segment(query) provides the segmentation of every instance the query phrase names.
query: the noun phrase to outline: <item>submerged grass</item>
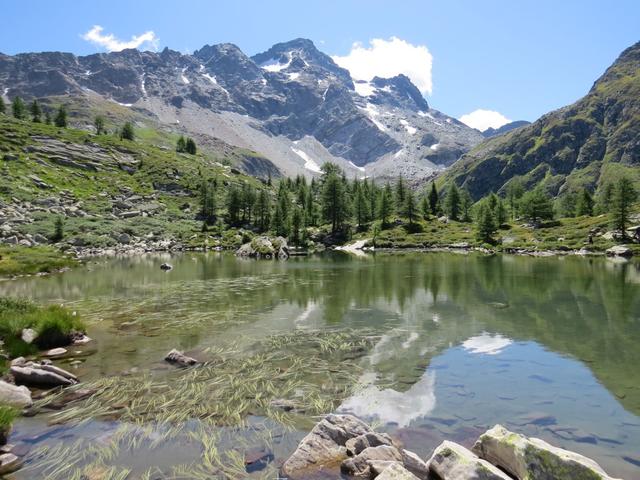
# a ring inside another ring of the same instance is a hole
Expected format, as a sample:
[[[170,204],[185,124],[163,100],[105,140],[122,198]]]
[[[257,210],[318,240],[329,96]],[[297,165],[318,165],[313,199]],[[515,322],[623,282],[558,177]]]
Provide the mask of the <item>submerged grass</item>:
[[[248,353],[232,344],[226,348],[212,347],[204,352],[212,358],[209,362],[193,368],[176,370],[158,378],[149,373],[126,377],[109,377],[69,388],[36,403],[36,408],[45,411],[48,405],[75,390],[90,389],[96,391],[91,397],[72,403],[64,410],[47,414],[49,422],[55,424],[78,424],[95,419],[108,421],[117,420],[122,427],[112,436],[109,445],[99,445],[84,439],[85,445],[59,445],[36,450],[27,458],[28,469],[53,480],[65,478],[81,478],[87,468],[102,468],[104,478],[163,478],[172,479],[247,478],[244,453],[251,447],[272,445],[275,435],[281,435],[309,422],[310,418],[334,411],[345,398],[355,391],[361,371],[357,361],[372,346],[374,337],[358,332],[309,331],[292,334],[270,336],[250,348]],[[198,461],[173,466],[161,476],[148,470],[130,477],[131,472],[122,466],[120,455],[125,451],[131,453],[166,448],[169,442],[185,442],[185,438],[202,452]],[[272,478],[276,471],[270,464],[251,478]],[[291,407],[284,411],[278,405],[284,401]]]

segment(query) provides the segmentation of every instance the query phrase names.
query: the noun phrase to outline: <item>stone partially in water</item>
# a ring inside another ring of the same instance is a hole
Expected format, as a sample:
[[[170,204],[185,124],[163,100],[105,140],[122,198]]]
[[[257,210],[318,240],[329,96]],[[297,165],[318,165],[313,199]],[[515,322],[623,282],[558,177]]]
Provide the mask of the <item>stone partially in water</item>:
[[[510,480],[509,477],[489,462],[479,458],[472,452],[460,445],[449,441],[444,441],[434,452],[428,463],[431,471],[435,473],[441,480]]]
[[[373,431],[368,425],[351,415],[336,415],[332,414],[327,416],[316,425],[312,430],[300,443],[295,451],[285,462],[282,467],[282,475],[293,480],[306,478],[325,469],[333,469],[338,467],[341,462],[347,458],[347,450],[345,445],[348,440]]]
[[[513,476],[521,480],[553,479],[558,480],[607,480],[611,479],[595,461],[574,452],[555,447],[540,439],[527,437],[509,431],[499,424],[481,435],[473,447],[473,452],[479,456],[504,470]]]
[[[54,348],[43,353],[43,356],[50,357],[54,357],[61,356],[67,353],[67,349],[60,347],[58,348]]]
[[[10,473],[20,468],[22,462],[15,454],[11,453],[7,453],[0,455],[0,476],[5,474]]]
[[[60,374],[42,369],[35,366],[11,366],[10,372],[16,380],[16,382],[31,385],[47,386],[51,387],[60,386],[65,386],[74,385],[75,381]]]
[[[180,366],[192,366],[200,363],[195,359],[191,357],[184,355],[184,353],[177,350],[173,348],[165,357],[165,361],[176,364]]]

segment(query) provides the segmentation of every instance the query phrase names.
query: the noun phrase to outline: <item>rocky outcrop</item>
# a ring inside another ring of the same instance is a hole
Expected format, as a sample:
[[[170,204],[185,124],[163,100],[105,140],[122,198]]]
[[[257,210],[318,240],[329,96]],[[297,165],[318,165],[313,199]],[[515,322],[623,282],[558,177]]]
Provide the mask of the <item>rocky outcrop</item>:
[[[490,463],[479,458],[469,450],[453,442],[445,441],[436,449],[428,463],[431,470],[442,480],[511,480],[508,476]]]
[[[17,386],[6,382],[0,379],[0,404],[3,404],[15,407],[20,409],[30,407],[32,403],[31,393],[26,386]]]
[[[375,477],[378,480],[419,480],[419,478],[414,475],[409,471],[397,463],[393,463],[384,469],[380,474]]]
[[[607,480],[611,479],[597,463],[590,459],[574,452],[555,447],[540,439],[527,437],[509,431],[501,425],[497,425],[481,435],[473,447],[473,452],[480,457],[497,466],[519,480],[574,480],[578,479],[593,480]]]
[[[247,258],[270,259],[279,259],[283,260],[289,258],[289,249],[286,239],[282,237],[276,237],[272,238],[263,236],[256,237],[249,242],[242,245],[236,252],[236,256]]]
[[[293,480],[307,478],[312,475],[317,474],[327,469],[336,469],[347,457],[346,442],[350,439],[372,432],[371,428],[360,420],[350,415],[332,415],[327,416],[317,424],[312,430],[300,443],[295,451],[285,462],[282,467],[282,475]]]
[[[200,363],[194,358],[184,355],[184,353],[179,351],[173,348],[165,357],[165,361],[184,367],[192,366]]]

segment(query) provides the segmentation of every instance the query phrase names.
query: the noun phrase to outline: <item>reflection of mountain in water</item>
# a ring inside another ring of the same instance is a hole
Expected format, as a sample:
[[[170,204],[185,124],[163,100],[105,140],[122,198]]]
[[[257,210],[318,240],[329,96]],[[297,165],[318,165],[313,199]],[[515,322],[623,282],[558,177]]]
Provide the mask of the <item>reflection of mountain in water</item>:
[[[230,256],[186,254],[171,260],[175,268],[168,276],[157,268],[164,258],[152,257],[116,260],[87,272],[83,269],[48,278],[23,279],[2,284],[2,293],[33,296],[42,300],[75,301],[82,314],[99,310],[98,318],[118,319],[125,310],[127,319],[150,323],[165,333],[153,341],[179,344],[182,348],[215,343],[221,324],[232,334],[254,335],[303,328],[345,327],[374,330],[384,335],[368,358],[370,371],[376,372],[375,386],[380,393],[390,388],[404,393],[423,380],[423,375],[432,358],[452,346],[463,345],[471,351],[490,353],[509,341],[533,341],[559,353],[572,356],[584,363],[628,411],[640,416],[640,371],[636,368],[640,361],[640,269],[637,263],[616,264],[604,259],[515,257],[438,254],[388,254],[360,260],[341,254],[279,262],[239,261]]]

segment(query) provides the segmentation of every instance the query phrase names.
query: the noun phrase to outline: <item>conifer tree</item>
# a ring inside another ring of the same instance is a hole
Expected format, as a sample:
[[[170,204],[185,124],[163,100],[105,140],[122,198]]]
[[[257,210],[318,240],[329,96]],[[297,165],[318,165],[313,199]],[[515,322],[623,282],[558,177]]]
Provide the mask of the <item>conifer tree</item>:
[[[420,210],[424,220],[428,219],[430,214],[431,214],[431,209],[428,197],[427,195],[422,195],[420,205]]]
[[[128,122],[126,122],[123,126],[120,132],[120,139],[126,139],[124,140],[134,141],[135,137],[135,132],[132,123]]]
[[[518,203],[524,193],[524,187],[521,179],[517,178],[513,178],[508,184],[506,190],[506,198],[509,206],[511,218],[515,219],[518,213]]]
[[[343,178],[338,174],[339,168],[336,164],[326,163],[322,166],[324,171],[322,178],[322,201],[321,201],[324,220],[331,224],[331,230],[333,234],[341,227],[346,219],[348,211],[348,206]]]
[[[31,103],[30,108],[30,112],[32,117],[32,121],[35,123],[41,123],[42,119],[41,120],[42,111],[38,102],[35,98]]]
[[[525,219],[537,226],[542,220],[553,219],[553,205],[550,198],[542,188],[540,185],[534,189],[525,193],[520,200],[520,210]]]
[[[227,193],[226,201],[227,219],[227,223],[232,226],[237,226],[240,221],[240,216],[242,209],[242,195],[240,190],[236,186],[232,185],[229,189]]]
[[[626,229],[628,225],[630,217],[630,208],[637,198],[637,193],[630,179],[626,177],[622,177],[616,183],[613,194],[611,207],[612,219],[612,227],[622,233],[624,238],[626,235]]]
[[[184,153],[186,150],[186,142],[184,136],[181,135],[178,139],[176,143],[176,152],[180,153]]]
[[[267,230],[269,226],[270,207],[270,202],[268,194],[265,189],[261,189],[256,199],[255,210],[255,214],[257,226],[260,232],[263,232]]]
[[[58,110],[56,115],[54,119],[54,123],[56,127],[62,128],[66,128],[67,126],[67,113],[65,105],[61,105]]]
[[[429,195],[429,201],[431,212],[434,216],[438,214],[439,204],[439,195],[437,191],[435,183],[431,183],[431,189]]]
[[[494,241],[493,236],[496,231],[495,219],[490,207],[486,201],[482,201],[478,206],[476,218],[476,237],[478,241],[485,243],[491,243]]]
[[[369,207],[366,196],[365,197],[364,187],[358,187],[355,193],[355,203],[354,210],[356,223],[359,228],[363,228],[363,225],[367,223],[369,217],[368,208]]]
[[[304,215],[302,210],[298,207],[293,209],[291,220],[291,232],[290,232],[292,243],[297,246],[301,244],[302,237],[302,233],[304,221],[303,217]]]
[[[473,204],[473,201],[469,192],[466,188],[461,190],[460,197],[461,221],[466,222],[471,222],[471,208]]]
[[[4,100],[2,96],[0,96],[0,114],[5,114],[6,110],[6,106]]]
[[[395,203],[397,207],[399,215],[401,214],[404,207],[405,201],[406,192],[407,190],[404,183],[403,177],[399,176],[396,183],[395,188]]]
[[[378,207],[378,218],[381,222],[383,228],[388,226],[390,217],[392,214],[393,208],[393,204],[391,188],[389,184],[387,183],[380,193]]]
[[[50,114],[49,110],[46,110],[45,112],[44,119],[44,123],[47,125],[51,125],[52,123],[51,115]]]
[[[192,138],[188,137],[185,142],[185,152],[189,154],[194,155],[197,153],[197,148],[195,142]]]
[[[593,199],[588,189],[583,188],[581,192],[578,197],[576,207],[576,216],[593,216],[594,203]]]
[[[404,216],[408,219],[410,225],[413,225],[415,219],[417,214],[417,208],[414,191],[407,189],[404,196],[405,196],[403,207],[403,212]]]
[[[445,198],[445,212],[450,219],[455,221],[459,220],[461,211],[461,205],[460,194],[458,189],[454,182],[452,183],[447,192],[447,196]]]
[[[105,133],[106,133],[105,126],[105,118],[101,115],[97,115],[94,119],[94,127],[96,131],[96,135],[101,135]]]
[[[25,105],[22,99],[18,96],[13,99],[12,104],[12,113],[14,117],[15,118],[21,120],[25,118],[25,109],[26,111]]]

